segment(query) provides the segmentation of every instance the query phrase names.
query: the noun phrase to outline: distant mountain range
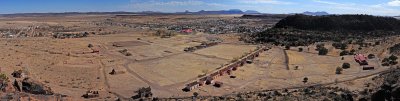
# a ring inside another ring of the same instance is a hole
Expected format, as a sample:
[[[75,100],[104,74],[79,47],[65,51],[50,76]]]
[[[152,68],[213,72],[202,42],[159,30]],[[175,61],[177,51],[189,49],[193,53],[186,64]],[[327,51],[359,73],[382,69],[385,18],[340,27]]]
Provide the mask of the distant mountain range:
[[[317,16],[330,15],[330,14],[324,11],[312,12],[307,11],[302,13],[302,14],[306,15]]]
[[[229,10],[224,10],[212,11],[208,11],[202,10],[197,12],[193,12],[187,11],[183,12],[169,13],[164,12],[150,11],[132,12],[119,11],[115,12],[72,12],[54,13],[24,13],[6,14],[0,14],[0,17],[22,17],[26,16],[24,17],[47,16],[56,16],[75,15],[102,15],[106,14],[117,15],[131,14],[142,15],[142,14],[147,15],[151,15],[176,14],[197,14],[201,15],[214,14],[261,14],[260,12],[253,10],[241,11],[243,10],[237,9],[231,9]]]
[[[394,18],[399,19],[400,19],[400,16],[394,16]]]
[[[203,10],[196,12],[188,12],[190,11],[182,12],[176,12],[179,14],[261,14],[260,12],[253,10],[241,11],[243,10],[237,9],[229,9],[231,10],[227,10],[211,11],[207,11]]]
[[[24,13],[4,14],[0,14],[0,17],[26,17],[45,16],[59,16],[78,15],[107,15],[105,14],[114,15],[159,15],[188,14],[196,14],[200,15],[215,14],[237,14],[256,15],[266,15],[264,14],[271,15],[289,15],[300,14],[314,16],[333,15],[324,11],[320,11],[314,12],[307,11],[302,13],[297,13],[281,14],[261,13],[255,10],[249,10],[243,11],[239,9],[230,9],[228,10],[220,10],[210,11],[202,10],[195,12],[186,11],[184,12],[179,12],[171,13],[156,11],[151,11],[131,12],[122,11],[108,12],[67,12],[47,13]],[[398,19],[400,19],[400,16],[391,16]]]
[[[247,14],[262,14],[260,12],[253,10],[248,10],[243,13]]]

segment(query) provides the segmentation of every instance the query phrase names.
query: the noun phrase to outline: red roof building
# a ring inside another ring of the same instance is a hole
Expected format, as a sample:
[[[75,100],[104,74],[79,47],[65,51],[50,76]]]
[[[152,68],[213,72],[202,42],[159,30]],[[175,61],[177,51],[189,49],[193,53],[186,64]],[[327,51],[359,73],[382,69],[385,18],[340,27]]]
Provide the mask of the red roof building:
[[[191,29],[184,29],[180,31],[183,33],[193,33],[193,30]]]
[[[356,54],[354,57],[357,62],[366,61],[366,57],[362,54]]]
[[[367,57],[365,55],[361,54],[356,54],[354,57],[355,61],[359,63],[361,65],[368,65],[367,61]]]

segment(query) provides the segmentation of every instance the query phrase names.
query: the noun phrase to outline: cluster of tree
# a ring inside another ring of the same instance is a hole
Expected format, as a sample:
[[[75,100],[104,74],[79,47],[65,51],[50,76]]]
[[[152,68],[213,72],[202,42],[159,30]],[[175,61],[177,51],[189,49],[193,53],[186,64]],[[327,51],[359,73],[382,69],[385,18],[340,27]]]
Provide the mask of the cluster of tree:
[[[345,50],[347,47],[347,43],[336,42],[331,45],[337,49]]]
[[[385,58],[382,60],[382,65],[385,66],[395,65],[399,63],[397,61],[398,57],[394,55],[389,56],[391,57]]]
[[[355,44],[359,44],[362,46],[369,45],[363,42],[367,39],[373,39],[387,37],[396,35],[400,35],[400,22],[399,20],[387,17],[380,17],[365,15],[340,15],[318,16],[297,15],[293,15],[287,17],[279,22],[272,28],[259,33],[255,33],[244,36],[243,40],[252,43],[269,43],[282,46],[307,46],[319,42],[333,41],[336,42],[334,46],[339,49],[343,49],[347,47],[346,43],[347,44],[353,43]],[[381,43],[375,43],[375,45],[379,45]]]
[[[328,31],[364,31],[385,30],[400,30],[400,21],[392,17],[383,17],[368,15],[338,15],[318,16],[314,16],[302,15],[298,14],[296,15],[288,16],[277,23],[274,28],[292,28],[306,30]]]
[[[84,33],[78,32],[56,32],[58,33],[53,33],[53,38],[58,38],[62,39],[67,38],[79,38],[86,37],[90,34],[87,32],[82,32]]]
[[[355,54],[355,50],[353,49],[349,51],[345,50],[342,51],[342,53],[341,51],[339,55],[341,56],[348,55],[354,55]]]
[[[389,48],[391,54],[395,54],[400,55],[400,43],[396,44],[393,46]]]
[[[318,55],[327,55],[328,51],[328,49],[324,47],[324,44],[320,44],[316,45],[317,49],[316,50],[318,51]]]
[[[327,31],[325,32],[321,31],[317,31],[303,30],[288,28],[290,29],[276,28],[272,28],[259,33],[247,34],[249,35],[242,36],[241,40],[243,40],[250,43],[270,43],[276,45],[287,46],[285,45],[294,46],[306,46],[319,42],[333,41],[337,43],[337,48],[344,48],[346,43],[349,44],[353,43],[358,44],[364,46],[369,45],[365,43],[364,42],[365,39],[372,39],[385,37],[392,36],[399,34],[391,31],[382,31],[360,32],[331,32]]]
[[[341,67],[339,65],[336,69],[336,72],[334,73],[338,74],[342,74],[342,72],[345,68],[346,69],[350,68],[350,64],[348,63],[343,63]]]
[[[146,101],[152,99],[154,100],[155,99],[151,97],[153,97],[152,89],[149,87],[144,87],[140,88],[136,91],[134,92],[138,94],[134,96],[131,97],[135,100],[144,101]]]

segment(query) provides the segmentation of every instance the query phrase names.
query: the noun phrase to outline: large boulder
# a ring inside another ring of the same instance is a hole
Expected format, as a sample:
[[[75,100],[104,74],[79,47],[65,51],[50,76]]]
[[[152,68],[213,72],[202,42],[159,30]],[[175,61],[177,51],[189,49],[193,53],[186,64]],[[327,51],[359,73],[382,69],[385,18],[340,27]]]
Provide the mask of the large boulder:
[[[53,93],[49,87],[43,86],[45,85],[36,81],[34,81],[28,78],[25,78],[22,82],[22,91],[33,94],[39,94],[48,95],[52,95]]]

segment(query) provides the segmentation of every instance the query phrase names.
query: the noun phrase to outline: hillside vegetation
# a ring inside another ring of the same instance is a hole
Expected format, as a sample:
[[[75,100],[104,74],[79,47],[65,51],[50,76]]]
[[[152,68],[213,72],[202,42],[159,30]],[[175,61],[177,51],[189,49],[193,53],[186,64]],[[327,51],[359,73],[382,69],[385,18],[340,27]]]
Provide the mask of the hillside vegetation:
[[[394,18],[390,17],[382,17],[367,15],[339,15],[319,16],[297,15],[292,15],[294,16],[289,16],[285,18],[278,22],[274,28],[292,28],[304,30],[330,31],[373,31],[380,30],[391,31],[400,30],[400,21]]]
[[[291,15],[281,20],[272,28],[262,32],[249,35],[242,39],[246,41],[253,43],[271,43],[277,45],[304,46],[312,44],[316,42],[332,41],[345,43],[363,43],[364,40],[369,39],[388,37],[390,36],[399,35],[400,29],[400,21],[394,18],[386,17],[381,17],[366,15],[337,15],[319,16],[297,15]]]
[[[396,44],[393,46],[389,48],[391,54],[393,54],[400,55],[400,43]]]

